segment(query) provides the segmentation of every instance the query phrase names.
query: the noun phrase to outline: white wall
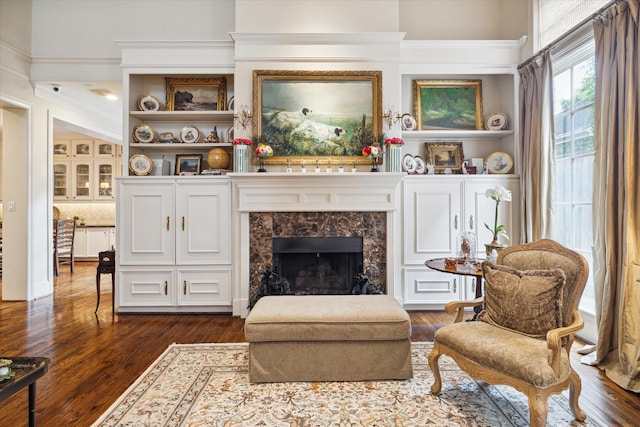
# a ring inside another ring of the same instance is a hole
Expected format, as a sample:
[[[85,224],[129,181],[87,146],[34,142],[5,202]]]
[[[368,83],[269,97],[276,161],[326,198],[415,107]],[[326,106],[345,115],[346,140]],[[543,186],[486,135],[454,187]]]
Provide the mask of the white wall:
[[[120,40],[229,40],[228,32],[233,31],[235,2],[228,0],[129,0],[125,1],[103,0],[33,0],[33,46],[32,57],[37,58],[120,58],[120,47],[113,41]]]
[[[279,0],[236,0],[235,32],[241,32],[310,33],[317,32],[321,33],[344,32],[397,32],[399,23],[398,6],[399,0],[372,1],[368,0],[311,0],[301,1]]]
[[[32,5],[31,1],[15,0],[0,0],[0,41],[9,45],[27,55],[31,55],[31,23]]]

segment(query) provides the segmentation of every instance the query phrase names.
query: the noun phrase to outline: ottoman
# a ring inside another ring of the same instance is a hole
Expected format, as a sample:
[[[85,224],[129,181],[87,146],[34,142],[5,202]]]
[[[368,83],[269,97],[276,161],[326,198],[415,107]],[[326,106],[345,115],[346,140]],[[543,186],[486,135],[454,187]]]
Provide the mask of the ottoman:
[[[249,345],[249,378],[251,382],[326,381],[345,381],[406,379],[412,377],[410,332],[411,328],[409,315],[394,298],[386,295],[314,295],[310,296],[267,296],[260,298],[245,320],[245,335]]]

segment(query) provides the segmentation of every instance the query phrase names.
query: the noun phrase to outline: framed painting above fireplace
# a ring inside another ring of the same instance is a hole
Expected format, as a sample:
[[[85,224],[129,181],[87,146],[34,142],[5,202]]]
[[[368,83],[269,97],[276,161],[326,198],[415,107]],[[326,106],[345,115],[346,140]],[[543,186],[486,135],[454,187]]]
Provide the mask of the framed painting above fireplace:
[[[255,133],[265,138],[274,151],[274,156],[266,160],[267,164],[286,164],[288,159],[294,164],[319,162],[325,164],[370,164],[369,160],[361,156],[362,148],[374,142],[381,133],[381,71],[315,71],[281,70],[253,70],[254,97],[253,102],[253,128]]]

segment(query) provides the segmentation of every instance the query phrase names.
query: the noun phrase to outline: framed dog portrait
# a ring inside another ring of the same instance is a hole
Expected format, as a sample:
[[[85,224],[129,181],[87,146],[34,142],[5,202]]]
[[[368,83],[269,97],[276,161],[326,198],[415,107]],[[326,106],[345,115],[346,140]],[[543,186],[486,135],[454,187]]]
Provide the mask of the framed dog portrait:
[[[382,132],[381,120],[382,76],[381,71],[329,71],[253,70],[254,97],[253,102],[253,131],[265,138],[273,149],[274,155],[265,161],[269,164],[286,164],[288,159],[296,165],[303,160],[312,163],[319,159],[323,164],[345,162],[349,164],[367,164],[371,161],[361,155],[363,147],[371,145]]]

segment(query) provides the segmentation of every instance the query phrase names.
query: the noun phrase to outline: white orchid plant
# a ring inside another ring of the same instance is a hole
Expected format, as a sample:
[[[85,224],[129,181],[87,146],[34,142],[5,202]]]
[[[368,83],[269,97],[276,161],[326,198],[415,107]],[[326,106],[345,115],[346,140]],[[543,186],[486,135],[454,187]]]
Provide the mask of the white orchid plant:
[[[498,224],[498,218],[499,206],[501,202],[508,202],[512,200],[512,193],[501,185],[496,185],[495,187],[487,190],[485,196],[495,201],[496,202],[495,209],[494,225],[492,227],[486,223],[484,225],[493,235],[493,241],[497,241],[499,236],[503,236],[507,239],[510,239],[505,230],[505,226],[502,224]]]

